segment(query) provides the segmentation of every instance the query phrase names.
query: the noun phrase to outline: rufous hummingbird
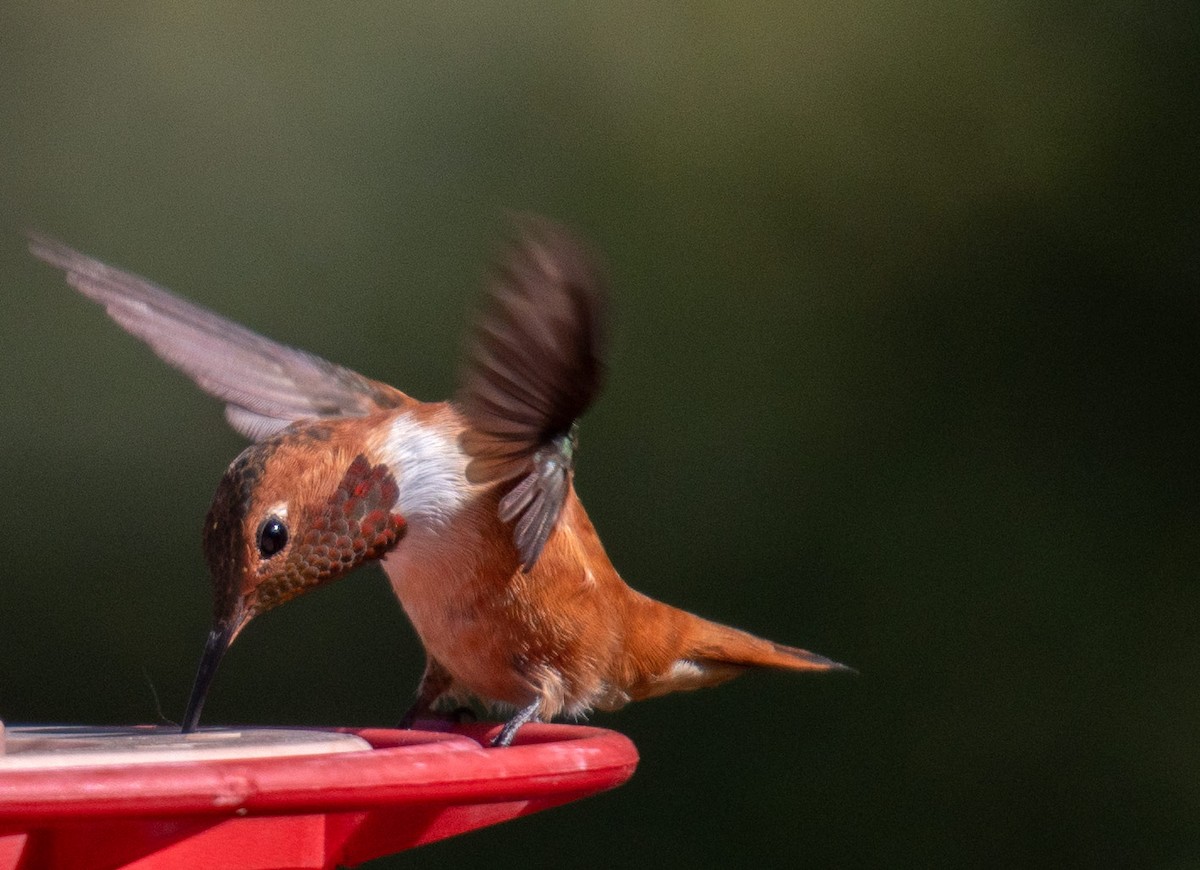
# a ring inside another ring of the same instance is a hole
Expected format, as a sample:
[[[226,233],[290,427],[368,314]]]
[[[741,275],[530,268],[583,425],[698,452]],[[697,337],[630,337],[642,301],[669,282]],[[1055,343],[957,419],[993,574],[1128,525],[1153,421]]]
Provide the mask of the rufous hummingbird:
[[[507,746],[524,722],[619,708],[630,701],[721,683],[752,667],[810,671],[850,670],[830,659],[706,620],[643,595],[626,585],[612,564],[573,486],[578,420],[602,388],[606,288],[590,252],[566,230],[540,218],[518,218],[513,239],[493,268],[455,398],[430,404],[303,351],[278,344],[130,273],[116,269],[43,236],[31,236],[32,253],[66,272],[67,281],[212,396],[224,401],[228,423],[255,442],[232,462],[217,488],[203,531],[204,551],[213,580],[214,616],[183,722],[184,733],[196,728],[207,692],[223,654],[252,618],[371,561],[380,561],[424,647],[427,663],[405,725],[441,706],[471,698],[514,711],[492,743]]]

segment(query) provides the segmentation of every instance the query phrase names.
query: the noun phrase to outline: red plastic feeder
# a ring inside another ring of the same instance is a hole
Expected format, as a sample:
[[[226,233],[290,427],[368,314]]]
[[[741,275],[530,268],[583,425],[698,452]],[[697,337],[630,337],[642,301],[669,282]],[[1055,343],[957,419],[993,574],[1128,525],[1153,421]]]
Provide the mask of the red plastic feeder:
[[[173,728],[10,727],[0,731],[0,870],[45,868],[155,870],[202,868],[320,870],[361,862],[542,810],[618,786],[631,776],[639,759],[631,741],[616,732],[583,726],[530,724],[523,727],[514,746],[501,749],[484,748],[499,726],[479,724],[446,731],[241,729],[204,729],[186,737]]]

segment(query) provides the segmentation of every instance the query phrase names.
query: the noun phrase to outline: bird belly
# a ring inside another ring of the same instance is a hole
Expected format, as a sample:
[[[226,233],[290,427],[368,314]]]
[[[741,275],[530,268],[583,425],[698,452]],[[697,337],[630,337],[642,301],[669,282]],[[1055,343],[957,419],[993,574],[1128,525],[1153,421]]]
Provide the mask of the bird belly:
[[[383,563],[393,587],[428,656],[440,662],[456,683],[486,703],[522,708],[540,697],[546,719],[571,707],[563,676],[554,664],[531,648],[528,621],[519,600],[513,600],[502,584],[482,582],[470,564],[454,564],[447,558],[417,559],[397,549]]]
[[[546,579],[520,573],[514,568],[499,579],[491,573],[496,561],[454,557],[445,551],[406,546],[417,542],[407,540],[387,557],[383,564],[397,596],[429,656],[437,660],[461,686],[486,702],[520,708],[540,699],[540,717],[547,719],[559,714],[580,715],[593,708],[614,709],[628,701],[628,696],[604,679],[604,664],[611,659],[612,633],[594,617],[600,601],[591,601],[588,587],[572,583],[577,593],[573,606],[559,601],[551,608],[542,597]]]

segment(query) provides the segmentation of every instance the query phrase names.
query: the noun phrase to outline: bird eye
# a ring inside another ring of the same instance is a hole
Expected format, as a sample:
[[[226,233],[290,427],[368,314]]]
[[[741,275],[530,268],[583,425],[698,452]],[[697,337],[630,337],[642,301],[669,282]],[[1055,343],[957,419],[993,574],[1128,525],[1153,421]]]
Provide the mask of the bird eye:
[[[258,537],[258,548],[261,555],[265,558],[271,558],[286,546],[288,539],[288,531],[286,526],[278,516],[271,516],[264,521],[259,530]]]

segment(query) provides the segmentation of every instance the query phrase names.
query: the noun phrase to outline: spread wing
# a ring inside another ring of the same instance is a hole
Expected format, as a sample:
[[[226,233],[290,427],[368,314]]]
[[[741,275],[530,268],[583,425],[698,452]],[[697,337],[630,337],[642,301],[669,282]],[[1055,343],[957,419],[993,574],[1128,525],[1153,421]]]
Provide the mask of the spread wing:
[[[561,512],[571,486],[577,447],[576,422],[601,390],[604,372],[603,353],[605,302],[605,287],[587,250],[566,230],[539,218],[518,218],[516,237],[493,269],[482,314],[476,324],[457,399],[470,425],[461,442],[472,459],[466,472],[473,482],[514,482],[500,504],[500,517],[506,522],[515,522],[514,538],[526,572],[533,567]]]
[[[303,351],[276,343],[142,278],[104,264],[54,240],[31,233],[30,250],[35,256],[65,271],[67,282],[82,294],[104,306],[110,317],[127,331],[146,342],[160,358],[187,374],[201,389],[226,403],[225,416],[235,430],[256,441],[266,437],[299,420],[326,417],[361,416],[412,401],[400,391]]]

